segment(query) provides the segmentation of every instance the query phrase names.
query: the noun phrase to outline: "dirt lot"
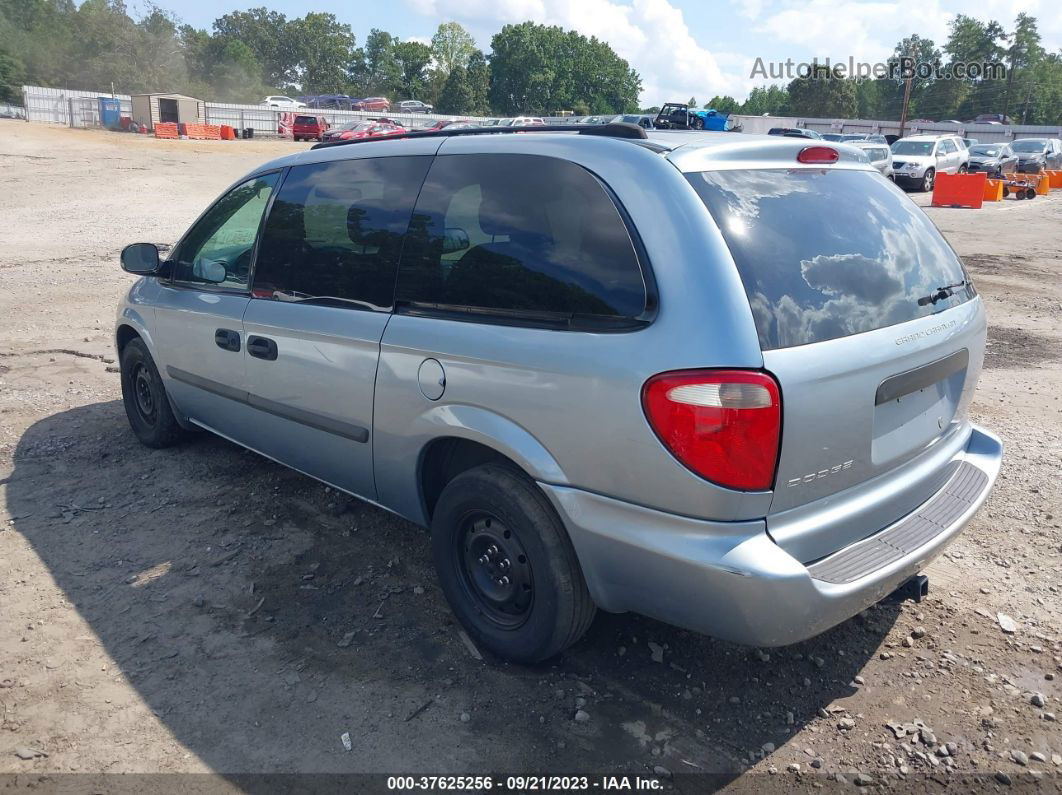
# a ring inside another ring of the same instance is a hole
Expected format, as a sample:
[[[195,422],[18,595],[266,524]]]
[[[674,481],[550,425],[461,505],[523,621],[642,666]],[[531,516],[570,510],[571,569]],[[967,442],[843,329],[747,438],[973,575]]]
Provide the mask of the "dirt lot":
[[[812,641],[766,652],[730,645],[631,615],[600,615],[584,642],[547,667],[528,669],[480,661],[464,645],[434,579],[424,531],[209,435],[161,453],[139,447],[126,425],[111,344],[114,306],[131,281],[116,265],[120,246],[136,240],[172,242],[221,189],[257,163],[297,146],[280,142],[193,143],[0,121],[0,656],[0,772],[3,785],[55,784],[57,773],[210,773],[194,780],[204,788],[257,788],[237,774],[383,772],[583,772],[676,775],[670,786],[689,793],[718,785],[740,792],[843,788],[843,781],[898,790],[1060,788],[1062,730],[1058,721],[1062,659],[1062,461],[1062,195],[969,210],[928,210],[969,266],[991,315],[990,347],[973,414],[1007,441],[1004,470],[994,494],[964,534],[930,570],[932,594],[924,603],[888,601]],[[890,722],[917,727],[898,740]],[[717,778],[683,779],[682,773],[713,773]],[[663,647],[662,661],[654,661],[649,643]]]

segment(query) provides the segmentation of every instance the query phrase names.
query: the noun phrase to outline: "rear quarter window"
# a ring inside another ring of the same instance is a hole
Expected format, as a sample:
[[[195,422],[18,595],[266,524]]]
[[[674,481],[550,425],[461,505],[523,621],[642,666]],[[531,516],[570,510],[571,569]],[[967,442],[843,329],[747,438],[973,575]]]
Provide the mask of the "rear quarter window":
[[[913,320],[957,306],[977,295],[958,257],[919,207],[877,172],[836,169],[813,170],[718,170],[691,174],[686,177],[707,206],[730,249],[750,302],[762,350],[791,347],[843,337]]]

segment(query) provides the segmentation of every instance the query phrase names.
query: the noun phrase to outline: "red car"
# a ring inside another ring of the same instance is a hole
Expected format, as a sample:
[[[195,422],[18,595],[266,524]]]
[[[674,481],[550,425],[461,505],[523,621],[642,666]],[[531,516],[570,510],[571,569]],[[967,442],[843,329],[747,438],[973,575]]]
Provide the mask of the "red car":
[[[322,139],[326,141],[348,140],[375,137],[384,137],[405,132],[405,128],[398,124],[387,120],[377,120],[375,121],[358,121],[350,122],[327,132]]]
[[[307,140],[323,140],[323,137],[330,126],[326,119],[322,117],[303,115],[297,115],[293,121],[292,130],[294,141]]]
[[[351,104],[351,109],[358,111],[389,111],[391,106],[390,101],[384,97],[369,97],[362,99],[354,100]]]

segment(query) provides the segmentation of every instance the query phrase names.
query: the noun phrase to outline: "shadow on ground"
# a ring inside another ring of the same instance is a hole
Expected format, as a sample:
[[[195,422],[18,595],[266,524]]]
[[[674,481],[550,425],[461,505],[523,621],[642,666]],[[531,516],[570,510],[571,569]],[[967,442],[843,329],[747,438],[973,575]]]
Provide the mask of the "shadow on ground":
[[[76,408],[38,421],[20,438],[6,492],[15,530],[25,537],[137,692],[179,742],[214,770],[226,774],[269,772],[580,772],[646,774],[659,764],[673,771],[720,773],[719,784],[737,778],[765,747],[781,747],[803,726],[856,690],[852,682],[896,619],[900,607],[886,602],[823,636],[797,646],[760,653],[629,615],[600,615],[585,640],[551,665],[529,669],[476,660],[462,642],[433,576],[425,531],[207,434],[174,449],[153,452],[137,445],[118,401]],[[663,662],[652,661],[649,641],[663,648]],[[572,720],[579,704],[591,715],[585,724]],[[350,732],[352,751],[343,750],[341,733]]]

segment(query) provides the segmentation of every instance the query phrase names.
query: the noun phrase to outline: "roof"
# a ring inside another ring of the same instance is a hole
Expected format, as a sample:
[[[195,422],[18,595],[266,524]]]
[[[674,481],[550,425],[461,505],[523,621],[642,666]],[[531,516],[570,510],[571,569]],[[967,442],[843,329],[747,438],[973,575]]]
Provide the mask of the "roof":
[[[783,167],[790,168],[821,168],[821,165],[805,165],[797,162],[797,155],[808,146],[827,146],[837,150],[841,158],[831,168],[871,169],[858,148],[844,144],[801,138],[725,132],[651,130],[637,137],[620,137],[606,134],[608,125],[596,125],[587,130],[581,127],[553,128],[534,127],[516,128],[485,128],[481,131],[447,130],[374,139],[364,139],[332,145],[318,145],[309,150],[285,156],[263,166],[260,171],[295,165],[358,157],[374,157],[392,155],[428,155],[452,153],[542,151],[541,143],[550,142],[549,151],[578,160],[578,152],[605,147],[615,155],[622,155],[625,147],[647,150],[662,156],[683,172],[723,169]],[[639,130],[638,125],[623,125]]]
[[[185,95],[176,93],[160,92],[146,92],[146,93],[130,94],[131,97],[157,97],[164,98],[185,99],[198,102],[202,102],[203,100]]]

